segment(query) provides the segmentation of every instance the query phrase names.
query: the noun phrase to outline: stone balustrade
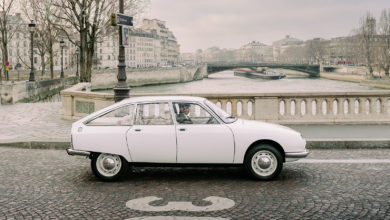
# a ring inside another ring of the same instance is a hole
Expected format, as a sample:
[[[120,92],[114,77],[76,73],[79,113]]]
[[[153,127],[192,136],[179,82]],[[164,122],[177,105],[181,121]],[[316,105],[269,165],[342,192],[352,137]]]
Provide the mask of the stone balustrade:
[[[347,92],[295,93],[273,93],[239,94],[165,94],[162,95],[188,95],[204,97],[215,103],[229,113],[244,119],[259,120],[281,123],[282,124],[297,124],[316,123],[321,124],[344,123],[390,123],[390,91],[382,90],[368,90],[370,91]],[[92,112],[114,103],[114,99],[113,94],[99,93],[88,91],[91,85],[87,83],[81,83],[77,85],[61,92],[63,105],[62,110],[62,117],[65,119],[78,119]],[[151,95],[160,95],[162,94],[131,94],[131,97]]]

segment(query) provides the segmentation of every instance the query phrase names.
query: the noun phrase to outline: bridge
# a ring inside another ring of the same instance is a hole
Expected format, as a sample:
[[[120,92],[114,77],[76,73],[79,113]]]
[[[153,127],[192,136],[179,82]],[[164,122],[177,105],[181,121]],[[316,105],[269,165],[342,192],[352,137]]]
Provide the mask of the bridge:
[[[208,63],[207,68],[208,74],[210,74],[226,70],[229,70],[237,68],[242,68],[247,67],[245,68],[254,67],[262,67],[277,68],[288,69],[302,72],[306,73],[311,77],[319,77],[320,73],[320,65],[300,64],[293,64],[273,63]]]

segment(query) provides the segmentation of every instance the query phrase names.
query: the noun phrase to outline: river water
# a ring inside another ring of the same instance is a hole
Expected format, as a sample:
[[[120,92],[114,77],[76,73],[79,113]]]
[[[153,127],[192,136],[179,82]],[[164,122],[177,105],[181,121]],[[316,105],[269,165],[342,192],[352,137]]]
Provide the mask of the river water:
[[[338,92],[370,90],[375,89],[374,87],[360,85],[357,83],[344,82],[319,78],[309,78],[305,76],[289,75],[285,78],[277,80],[251,79],[246,77],[234,76],[233,71],[224,71],[219,73],[210,74],[208,78],[201,80],[184,83],[179,83],[155,85],[136,87],[131,87],[131,93],[158,93],[162,94],[167,93],[194,94],[192,93],[211,93],[215,94],[228,93],[284,93],[307,92]],[[112,93],[112,90],[100,90],[96,92],[107,92]]]

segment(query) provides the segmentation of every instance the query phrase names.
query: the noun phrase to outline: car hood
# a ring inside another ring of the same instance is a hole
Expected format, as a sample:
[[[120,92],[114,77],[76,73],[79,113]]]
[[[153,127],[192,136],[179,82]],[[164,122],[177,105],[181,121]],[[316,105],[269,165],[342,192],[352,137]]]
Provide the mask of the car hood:
[[[291,132],[300,135],[300,133],[288,127],[281,125],[273,123],[266,122],[253,120],[238,119],[234,124],[238,125],[236,126],[241,126],[239,125],[249,128],[261,128],[268,129],[283,130],[287,132]]]

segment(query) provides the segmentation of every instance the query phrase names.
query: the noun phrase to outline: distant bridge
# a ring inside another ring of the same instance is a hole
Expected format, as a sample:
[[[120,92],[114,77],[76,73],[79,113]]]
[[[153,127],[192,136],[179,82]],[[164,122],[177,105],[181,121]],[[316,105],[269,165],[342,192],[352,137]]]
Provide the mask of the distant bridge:
[[[302,72],[306,73],[311,77],[319,77],[320,73],[320,65],[298,64],[292,64],[272,63],[208,63],[207,68],[208,74],[210,74],[226,70],[228,70],[237,68],[262,67],[277,68],[288,69]]]

